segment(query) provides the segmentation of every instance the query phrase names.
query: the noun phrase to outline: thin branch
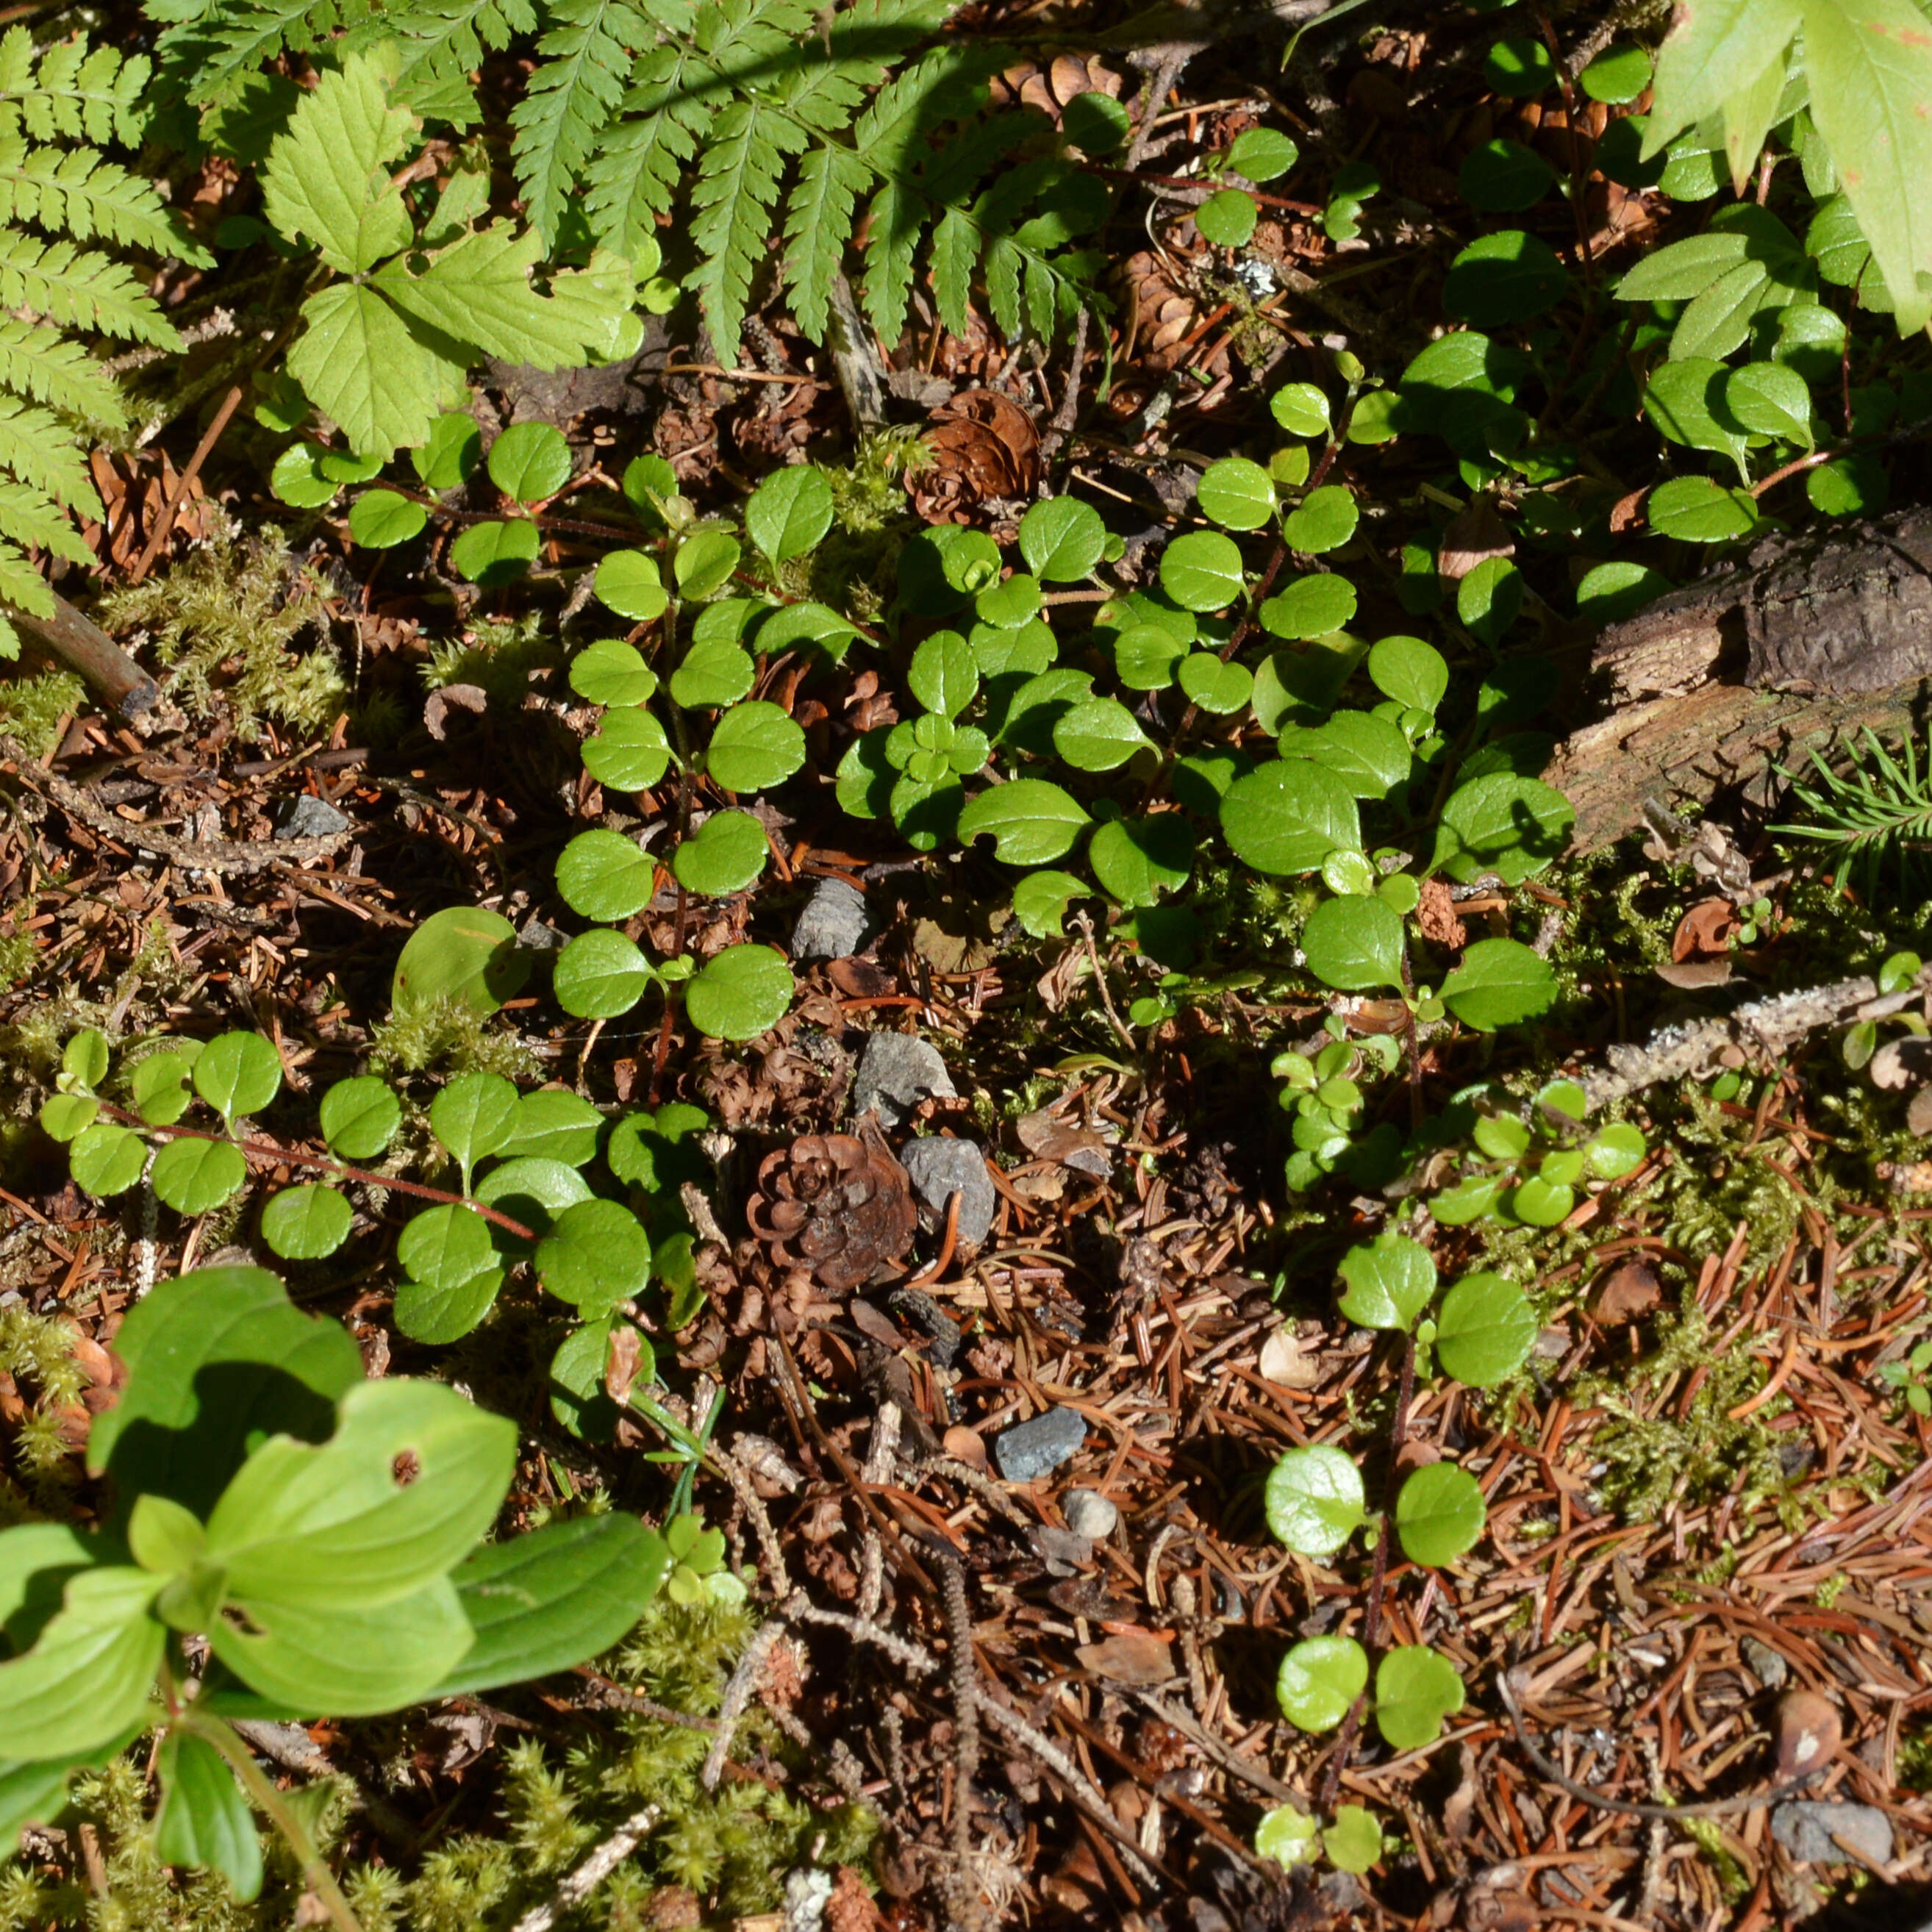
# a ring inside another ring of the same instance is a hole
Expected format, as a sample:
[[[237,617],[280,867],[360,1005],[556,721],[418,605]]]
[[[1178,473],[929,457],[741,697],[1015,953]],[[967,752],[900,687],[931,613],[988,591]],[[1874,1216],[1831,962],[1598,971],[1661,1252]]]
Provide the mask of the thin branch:
[[[518,1922],[513,1932],[550,1932],[560,1914],[580,1904],[628,1857],[658,1822],[662,1808],[652,1803],[631,1816],[561,1882],[550,1900],[532,1909]]]

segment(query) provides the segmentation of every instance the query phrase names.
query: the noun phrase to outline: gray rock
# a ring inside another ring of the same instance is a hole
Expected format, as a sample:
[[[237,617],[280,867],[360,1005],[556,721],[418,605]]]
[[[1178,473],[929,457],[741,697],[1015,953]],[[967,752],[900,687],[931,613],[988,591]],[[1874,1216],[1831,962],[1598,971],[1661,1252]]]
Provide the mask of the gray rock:
[[[1070,1532],[1097,1544],[1111,1534],[1118,1520],[1118,1509],[1112,1502],[1099,1492],[1088,1489],[1077,1489],[1070,1492],[1063,1502],[1063,1513]]]
[[[930,1042],[914,1035],[876,1032],[868,1036],[857,1064],[852,1096],[852,1111],[855,1118],[874,1110],[888,1127],[897,1124],[924,1099],[931,1096],[957,1097],[942,1057]]]
[[[961,1247],[976,1248],[989,1232],[997,1206],[997,1196],[980,1148],[969,1140],[925,1136],[912,1139],[899,1153],[927,1220],[934,1226],[943,1225],[948,1201],[956,1190],[961,1196],[956,1239]]]
[[[352,820],[336,808],[312,794],[298,795],[274,836],[280,841],[328,836],[349,830]]]
[[[1093,1562],[1093,1546],[1089,1539],[1051,1526],[1041,1525],[1029,1532],[1029,1541],[1050,1574],[1057,1576],[1070,1576]]]
[[[1050,1473],[1070,1458],[1080,1448],[1088,1432],[1087,1424],[1076,1411],[1057,1406],[1034,1418],[1004,1430],[994,1439],[994,1452],[1002,1476],[1009,1481],[1023,1484]]]
[[[1842,1839],[1870,1864],[1888,1864],[1894,1856],[1894,1840],[1892,1824],[1884,1813],[1875,1808],[1857,1804],[1802,1800],[1781,1804],[1773,1810],[1770,1823],[1774,1837],[1796,1862],[1838,1864],[1857,1864],[1858,1858],[1834,1840]]]
[[[863,895],[843,879],[823,878],[798,916],[790,941],[790,952],[794,960],[849,957],[860,951],[871,928]]]
[[[1775,1691],[1782,1687],[1789,1676],[1789,1664],[1780,1652],[1753,1637],[1745,1637],[1742,1647],[1748,1664],[1766,1689]]]
[[[532,914],[517,934],[518,946],[530,952],[548,952],[559,950],[566,943],[566,934]]]

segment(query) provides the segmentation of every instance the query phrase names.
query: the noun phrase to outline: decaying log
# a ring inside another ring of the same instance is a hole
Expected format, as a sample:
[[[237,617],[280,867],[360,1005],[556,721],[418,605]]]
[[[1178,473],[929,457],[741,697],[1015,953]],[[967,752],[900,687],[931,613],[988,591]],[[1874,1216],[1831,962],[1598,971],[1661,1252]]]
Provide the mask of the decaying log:
[[[1641,824],[1644,800],[1708,802],[1720,790],[1736,790],[1753,804],[1766,806],[1783,786],[1777,772],[1866,728],[1883,733],[1917,729],[1932,677],[1932,511],[1914,508],[1820,535],[1772,538],[1754,548],[1745,564],[1672,592],[1602,634],[1592,660],[1614,708],[1606,718],[1578,730],[1558,750],[1547,776],[1576,808],[1576,846],[1594,850]]]

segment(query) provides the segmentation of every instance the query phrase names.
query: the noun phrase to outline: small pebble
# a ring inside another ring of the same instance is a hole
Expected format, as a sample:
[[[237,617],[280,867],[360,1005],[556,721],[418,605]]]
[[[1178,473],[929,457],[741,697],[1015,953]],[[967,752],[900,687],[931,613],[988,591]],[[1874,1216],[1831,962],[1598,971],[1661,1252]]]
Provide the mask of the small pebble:
[[[1782,1688],[1790,1672],[1787,1662],[1780,1653],[1755,1638],[1745,1637],[1742,1647],[1748,1665],[1766,1689],[1774,1691]]]
[[[997,1207],[997,1197],[981,1148],[971,1141],[937,1136],[922,1136],[911,1140],[899,1154],[922,1209],[922,1219],[931,1227],[943,1226],[950,1196],[956,1190],[961,1196],[956,1239],[961,1249],[977,1248],[990,1230]]]
[[[566,943],[566,935],[559,929],[549,925],[533,913],[518,932],[518,945],[526,951],[547,952],[559,950]]]
[[[884,1126],[896,1126],[926,1097],[956,1097],[956,1092],[940,1054],[930,1042],[915,1035],[882,1032],[869,1034],[856,1066],[851,1103],[854,1118],[875,1111]]]
[[[346,816],[314,794],[298,794],[274,836],[280,841],[328,836],[348,830],[352,822]]]
[[[994,1441],[994,1452],[1001,1475],[1010,1482],[1026,1483],[1048,1474],[1068,1460],[1079,1449],[1088,1433],[1087,1424],[1076,1412],[1057,1406],[1037,1417],[1004,1430]]]
[[[1892,1826],[1884,1813],[1870,1805],[1804,1800],[1781,1804],[1772,1812],[1771,1826],[1773,1835],[1796,1862],[1810,1864],[1856,1864],[1859,1859],[1835,1840],[1842,1839],[1872,1865],[1888,1864],[1894,1853]]]
[[[1098,1492],[1086,1489],[1077,1489],[1069,1492],[1063,1503],[1063,1514],[1070,1532],[1095,1543],[1104,1540],[1112,1532],[1118,1520],[1118,1510],[1115,1504]]]
[[[844,880],[830,878],[819,880],[812,896],[800,913],[790,940],[790,953],[795,960],[848,958],[860,951],[870,930],[864,896]]]

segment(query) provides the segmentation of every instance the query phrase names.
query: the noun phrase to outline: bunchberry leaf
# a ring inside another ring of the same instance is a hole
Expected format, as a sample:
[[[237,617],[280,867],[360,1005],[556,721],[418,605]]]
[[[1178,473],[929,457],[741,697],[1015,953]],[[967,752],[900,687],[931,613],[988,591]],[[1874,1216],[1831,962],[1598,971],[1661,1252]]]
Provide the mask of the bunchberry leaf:
[[[68,1762],[109,1742],[140,1722],[160,1661],[166,1631],[149,1612],[164,1580],[140,1568],[104,1565],[80,1570],[68,1580],[60,1607],[45,1624],[32,1649],[0,1665],[0,1706],[7,1712],[7,1746],[14,1760],[60,1760]],[[40,1526],[22,1526],[0,1534],[0,1564],[12,1553],[9,1547]]]

